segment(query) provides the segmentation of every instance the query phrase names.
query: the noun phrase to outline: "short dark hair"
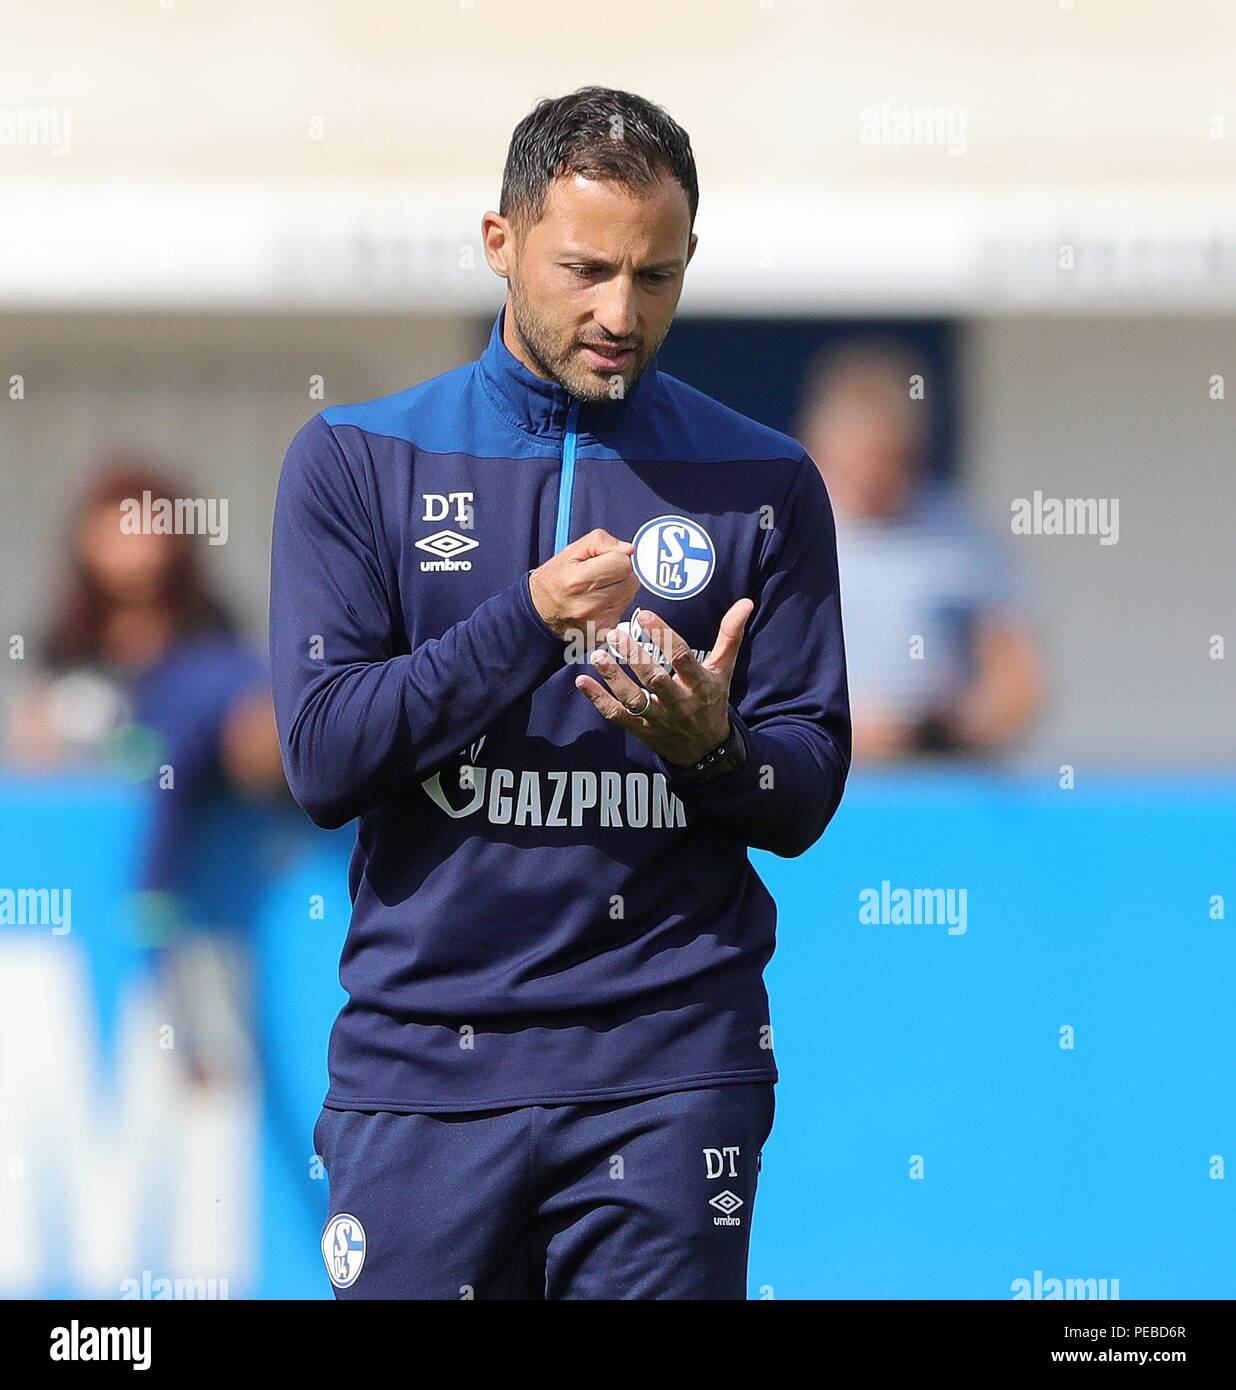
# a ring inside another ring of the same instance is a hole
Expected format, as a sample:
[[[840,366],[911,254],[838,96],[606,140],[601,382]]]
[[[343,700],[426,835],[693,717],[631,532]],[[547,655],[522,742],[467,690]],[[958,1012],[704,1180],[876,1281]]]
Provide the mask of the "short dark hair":
[[[649,191],[667,171],[686,191],[692,228],[699,201],[697,172],[688,134],[662,108],[640,96],[617,89],[589,85],[562,97],[544,99],[518,124],[513,133],[504,170],[499,212],[516,224],[530,226],[542,217],[548,187],[554,179],[569,174],[616,183],[631,192]]]

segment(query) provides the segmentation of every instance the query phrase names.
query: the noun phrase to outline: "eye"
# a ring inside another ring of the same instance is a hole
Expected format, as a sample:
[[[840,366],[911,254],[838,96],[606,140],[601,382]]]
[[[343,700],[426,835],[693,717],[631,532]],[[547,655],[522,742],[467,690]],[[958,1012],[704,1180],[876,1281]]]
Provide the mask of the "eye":
[[[672,278],[672,272],[666,271],[644,272],[644,279],[651,283],[660,284],[665,282]]]
[[[587,278],[591,276],[595,273],[595,268],[587,265],[571,265],[566,267],[574,274],[582,278]]]

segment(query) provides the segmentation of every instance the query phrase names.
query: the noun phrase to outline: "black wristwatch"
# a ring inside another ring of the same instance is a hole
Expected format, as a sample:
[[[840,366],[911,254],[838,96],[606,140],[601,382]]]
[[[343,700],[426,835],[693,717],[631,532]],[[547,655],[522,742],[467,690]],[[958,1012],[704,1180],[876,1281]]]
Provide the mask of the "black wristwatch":
[[[676,773],[687,782],[698,785],[705,785],[743,769],[747,759],[747,751],[745,741],[737,724],[731,721],[728,735],[724,742],[693,764],[675,766]]]

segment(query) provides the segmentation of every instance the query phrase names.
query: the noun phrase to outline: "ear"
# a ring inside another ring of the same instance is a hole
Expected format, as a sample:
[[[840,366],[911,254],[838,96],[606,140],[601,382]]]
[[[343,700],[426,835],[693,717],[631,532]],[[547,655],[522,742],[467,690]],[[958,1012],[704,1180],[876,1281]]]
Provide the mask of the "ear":
[[[685,264],[689,264],[695,252],[698,241],[698,236],[692,231],[690,238],[688,252]]]
[[[510,221],[497,212],[487,211],[482,218],[481,231],[485,257],[491,269],[502,278],[509,279],[515,263],[516,241]]]

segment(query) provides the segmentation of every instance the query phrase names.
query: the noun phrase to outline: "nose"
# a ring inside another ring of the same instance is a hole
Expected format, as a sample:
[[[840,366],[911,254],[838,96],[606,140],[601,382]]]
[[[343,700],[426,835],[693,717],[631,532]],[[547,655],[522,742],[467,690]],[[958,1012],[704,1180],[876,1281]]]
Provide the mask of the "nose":
[[[599,327],[611,338],[625,342],[633,336],[638,322],[636,310],[634,288],[629,276],[615,275],[608,279],[600,289],[600,296],[594,308],[594,318]]]

